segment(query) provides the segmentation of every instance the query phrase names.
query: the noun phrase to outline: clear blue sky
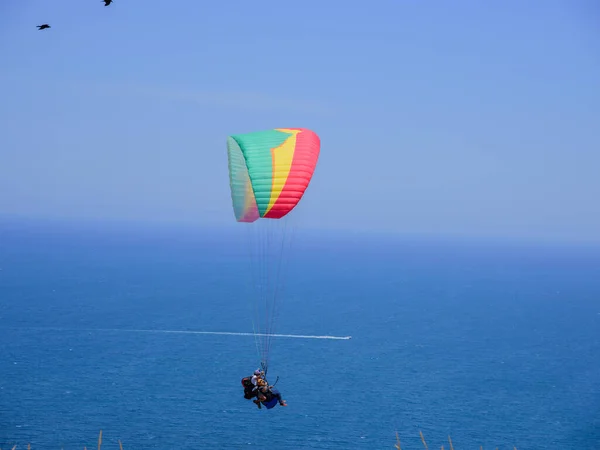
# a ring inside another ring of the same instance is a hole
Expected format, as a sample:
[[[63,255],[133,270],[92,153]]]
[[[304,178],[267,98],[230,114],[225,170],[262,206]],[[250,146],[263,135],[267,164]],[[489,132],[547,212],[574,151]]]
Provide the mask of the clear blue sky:
[[[100,0],[3,0],[0,4],[0,215],[162,221],[214,225],[234,221],[228,192],[226,135],[279,127],[310,127],[322,137],[322,154],[315,176],[302,205],[302,213],[314,218],[313,227],[406,232],[600,240],[600,6],[593,0],[412,1],[404,0],[347,1],[327,0],[281,1],[117,0],[106,9]],[[34,26],[48,22],[53,28],[39,32]]]

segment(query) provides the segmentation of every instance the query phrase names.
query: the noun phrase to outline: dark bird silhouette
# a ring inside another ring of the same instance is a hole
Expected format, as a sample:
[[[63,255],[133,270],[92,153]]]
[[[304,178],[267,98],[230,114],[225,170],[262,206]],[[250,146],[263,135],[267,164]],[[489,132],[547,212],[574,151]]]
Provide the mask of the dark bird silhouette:
[[[50,28],[52,27],[48,24],[45,24],[37,26],[38,29],[41,30],[49,28]]]
[[[110,5],[113,1],[114,0],[101,0],[106,4],[104,5],[105,7]]]

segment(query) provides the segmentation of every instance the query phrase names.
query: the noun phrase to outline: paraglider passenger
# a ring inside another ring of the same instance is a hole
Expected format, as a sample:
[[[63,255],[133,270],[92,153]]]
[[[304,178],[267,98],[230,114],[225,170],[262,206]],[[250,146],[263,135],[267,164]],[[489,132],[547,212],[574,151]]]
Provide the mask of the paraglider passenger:
[[[262,378],[258,382],[258,393],[257,400],[254,401],[260,409],[260,402],[268,401],[274,397],[278,401],[281,406],[288,406],[284,399],[283,400],[280,392],[272,386],[269,386]]]

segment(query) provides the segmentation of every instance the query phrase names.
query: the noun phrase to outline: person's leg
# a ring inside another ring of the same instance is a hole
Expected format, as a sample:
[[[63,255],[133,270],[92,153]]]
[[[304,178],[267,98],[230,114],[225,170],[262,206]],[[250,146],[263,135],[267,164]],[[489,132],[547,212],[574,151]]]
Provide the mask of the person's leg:
[[[280,404],[281,405],[285,405],[285,401],[282,399],[282,395],[281,394],[278,390],[273,388],[271,391],[271,392],[276,399],[277,399]]]

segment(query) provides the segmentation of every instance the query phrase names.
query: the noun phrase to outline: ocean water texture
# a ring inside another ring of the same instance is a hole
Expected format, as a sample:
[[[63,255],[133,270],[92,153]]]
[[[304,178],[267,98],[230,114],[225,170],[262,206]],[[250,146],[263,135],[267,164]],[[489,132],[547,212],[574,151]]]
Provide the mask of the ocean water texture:
[[[32,444],[32,449],[92,449],[102,428],[104,449],[118,448],[117,439],[128,449],[392,449],[398,431],[403,449],[422,448],[418,430],[424,433],[430,448],[448,447],[449,434],[456,449],[496,448],[503,449],[600,449],[600,249],[578,247],[413,239],[383,235],[304,233],[297,238],[276,331],[285,334],[353,336],[347,341],[273,338],[270,370],[290,407],[260,411],[242,396],[240,379],[258,366],[253,337],[139,332],[121,330],[180,330],[252,332],[249,298],[242,279],[249,275],[238,235],[231,231],[180,230],[3,221],[0,225],[0,448]]]

